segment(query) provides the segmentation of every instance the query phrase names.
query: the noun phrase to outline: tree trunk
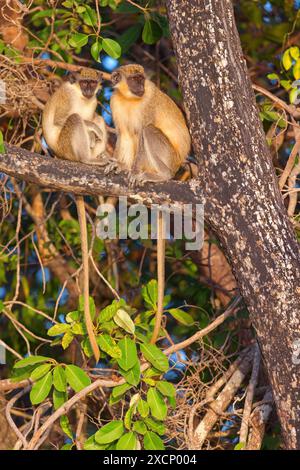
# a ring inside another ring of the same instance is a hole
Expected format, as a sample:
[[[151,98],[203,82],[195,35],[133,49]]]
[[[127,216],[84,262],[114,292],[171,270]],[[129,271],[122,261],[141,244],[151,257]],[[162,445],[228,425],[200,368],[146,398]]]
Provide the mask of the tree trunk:
[[[241,292],[247,305],[262,349],[265,365],[271,382],[286,447],[290,449],[300,449],[300,365],[295,364],[295,341],[300,339],[300,324],[299,249],[281,197],[262,126],[260,122],[235,23],[231,0],[167,0],[171,31],[179,68],[179,73],[194,149],[200,169],[199,185],[205,194],[207,220],[218,236],[231,264]]]

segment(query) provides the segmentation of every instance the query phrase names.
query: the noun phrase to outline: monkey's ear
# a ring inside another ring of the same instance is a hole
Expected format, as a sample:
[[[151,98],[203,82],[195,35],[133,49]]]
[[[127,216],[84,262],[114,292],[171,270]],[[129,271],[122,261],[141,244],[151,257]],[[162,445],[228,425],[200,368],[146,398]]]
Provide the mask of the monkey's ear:
[[[120,72],[116,71],[111,74],[111,81],[114,87],[116,85],[121,81],[122,77]]]
[[[100,83],[104,82],[103,81],[103,73],[100,71],[97,72],[99,84]]]
[[[78,79],[78,73],[76,72],[70,72],[67,77],[67,80],[72,84],[74,84]]]

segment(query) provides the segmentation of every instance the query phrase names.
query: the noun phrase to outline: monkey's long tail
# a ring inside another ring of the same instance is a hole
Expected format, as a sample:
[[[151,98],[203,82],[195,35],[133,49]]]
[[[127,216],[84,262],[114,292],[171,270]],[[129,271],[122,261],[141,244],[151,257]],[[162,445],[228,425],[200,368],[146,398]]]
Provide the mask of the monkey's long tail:
[[[89,294],[89,264],[87,226],[85,210],[84,200],[82,196],[76,196],[76,203],[81,235],[81,249],[82,253],[83,273],[83,288],[84,306],[84,310],[85,322],[88,334],[89,339],[95,358],[98,363],[100,356],[99,349],[93,327],[93,323],[91,317],[90,311]]]
[[[160,209],[158,212],[158,221],[157,226],[158,226],[157,249],[157,269],[158,291],[158,298],[157,309],[153,334],[150,343],[155,344],[159,336],[162,321],[164,301],[165,277],[165,239],[164,235],[165,229],[163,212]]]

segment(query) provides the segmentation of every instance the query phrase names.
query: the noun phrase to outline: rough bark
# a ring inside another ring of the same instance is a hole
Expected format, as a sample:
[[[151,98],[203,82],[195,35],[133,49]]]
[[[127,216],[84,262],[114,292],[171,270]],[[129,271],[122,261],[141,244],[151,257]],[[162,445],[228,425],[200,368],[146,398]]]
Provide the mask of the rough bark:
[[[15,146],[6,145],[6,153],[0,155],[0,171],[6,174],[25,181],[56,190],[78,194],[86,195],[127,196],[129,201],[137,203],[152,204],[160,204],[167,203],[176,205],[180,207],[184,204],[201,203],[201,188],[197,187],[196,179],[186,183],[178,181],[172,181],[164,183],[148,184],[141,187],[137,187],[133,189],[128,186],[128,180],[127,175],[106,175],[101,167],[91,166],[83,164],[70,162],[43,156]]]
[[[286,446],[290,449],[300,449],[300,366],[293,363],[293,342],[300,338],[300,324],[299,249],[283,203],[255,103],[254,97],[242,52],[233,14],[232,1],[225,0],[167,0],[167,4],[172,36],[178,63],[180,79],[195,152],[199,164],[200,182],[206,201],[206,218],[217,234],[230,261],[241,292],[248,307],[261,347],[272,386]]]

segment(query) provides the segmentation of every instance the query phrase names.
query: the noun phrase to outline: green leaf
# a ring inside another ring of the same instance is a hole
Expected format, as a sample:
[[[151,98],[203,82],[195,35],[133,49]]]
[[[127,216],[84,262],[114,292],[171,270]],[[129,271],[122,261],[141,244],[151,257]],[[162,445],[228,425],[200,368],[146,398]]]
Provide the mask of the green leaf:
[[[267,78],[270,80],[275,80],[279,81],[279,77],[278,74],[274,73],[271,73],[267,75]]]
[[[163,372],[167,371],[169,367],[168,359],[161,351],[157,346],[152,344],[147,343],[145,344],[141,344],[140,348],[143,355],[155,368]]]
[[[114,40],[107,38],[103,38],[102,45],[105,52],[110,56],[115,59],[118,59],[121,55],[121,46]]]
[[[145,450],[164,450],[165,448],[163,442],[160,437],[156,434],[150,431],[149,431],[145,434],[144,439],[144,446]]]
[[[48,372],[46,375],[39,380],[33,384],[30,394],[30,398],[32,405],[36,405],[44,401],[47,397],[51,389],[52,385],[52,373]]]
[[[143,381],[147,384],[151,386],[155,386],[156,384],[156,380],[155,380],[151,378],[143,378]]]
[[[114,340],[107,334],[103,334],[97,337],[97,342],[101,350],[108,354],[109,355],[114,358],[120,358],[122,355],[121,349],[117,346]]]
[[[67,383],[65,371],[63,367],[62,366],[58,366],[54,368],[53,373],[53,384],[56,389],[61,392],[65,392],[67,389]]]
[[[89,6],[90,5],[85,5],[85,10],[82,14],[81,16],[83,19],[85,24],[92,27],[95,26],[97,26],[98,18],[97,20],[97,15],[96,11]]]
[[[95,436],[93,435],[94,436],[90,436],[85,442],[83,446],[84,450],[105,450],[107,447],[107,445],[102,445],[98,444],[95,440]]]
[[[5,153],[5,149],[3,135],[0,129],[0,153]]]
[[[120,371],[123,376],[128,383],[134,386],[136,386],[140,383],[141,375],[140,364],[138,360],[135,365],[129,371],[125,371],[121,370]]]
[[[53,392],[53,401],[54,409],[56,410],[62,406],[68,399],[67,393],[65,392],[60,392],[56,389],[54,387]]]
[[[133,423],[133,430],[138,433],[144,435],[146,434],[147,430],[147,428],[144,422],[142,421],[137,421]]]
[[[31,380],[35,381],[39,379],[49,372],[52,366],[51,364],[44,364],[39,366],[33,370],[30,376]]]
[[[165,433],[165,426],[163,423],[155,421],[155,420],[150,417],[146,417],[144,421],[147,427],[152,431],[160,435],[164,435]]]
[[[118,439],[123,435],[124,431],[124,426],[123,421],[119,420],[120,421],[113,421],[105,425],[99,430],[96,432],[95,437],[96,442],[100,444],[107,444],[112,442]]]
[[[145,44],[147,44],[151,45],[155,43],[161,38],[162,34],[162,30],[160,26],[155,21],[151,20],[147,20],[145,23],[142,34],[142,38]]]
[[[146,286],[143,286],[141,293],[143,298],[146,303],[154,309],[156,309],[158,298],[158,289],[157,280],[150,280],[152,281],[148,282]]]
[[[70,424],[68,417],[65,415],[64,415],[60,417],[60,425],[64,433],[71,439],[73,439],[73,435]]]
[[[147,395],[147,402],[149,405],[151,412],[152,416],[157,419],[162,421],[166,418],[167,414],[167,406],[162,396],[155,388],[152,387],[148,390]]]
[[[116,324],[127,332],[131,334],[134,334],[135,330],[135,326],[132,320],[127,312],[123,309],[118,309],[115,316],[114,315],[114,320]]]
[[[68,323],[72,323],[76,321],[79,321],[80,317],[80,315],[79,311],[71,311],[73,312],[69,312],[66,316],[66,320]]]
[[[129,433],[125,433],[118,441],[116,446],[116,450],[136,450],[137,442],[137,438],[135,433],[133,432],[127,432]]]
[[[292,66],[293,63],[292,58],[291,59],[289,48],[288,51],[287,49],[283,55],[282,60],[283,65],[285,69],[285,70],[289,70]]]
[[[119,341],[118,345],[121,351],[121,357],[117,359],[118,364],[120,368],[126,371],[133,368],[133,367],[136,363],[138,360],[136,345],[134,341],[128,337],[127,336],[123,338],[123,339]]]
[[[72,8],[73,6],[73,0],[67,0],[63,2],[62,5],[66,8]]]
[[[91,384],[91,380],[88,376],[82,369],[77,366],[73,365],[67,365],[65,369],[66,377],[67,381],[72,388],[75,392],[79,392],[80,391],[86,387]]]
[[[72,342],[74,338],[74,336],[70,329],[64,335],[62,339],[62,346],[64,350],[67,349]]]
[[[130,430],[132,422],[132,418],[135,411],[135,407],[130,407],[125,414],[124,420],[124,424],[126,429]]]
[[[52,337],[60,335],[65,333],[70,329],[70,325],[69,325],[65,323],[59,323],[61,324],[56,324],[49,329],[47,333],[48,335]]]
[[[161,371],[158,371],[160,370],[153,368],[155,367],[150,367],[150,368],[146,370],[143,374],[144,377],[150,378],[155,377],[159,377],[161,375]]]
[[[102,42],[98,40],[96,40],[91,47],[91,54],[94,59],[96,62],[100,62],[100,53],[102,49]]]
[[[297,97],[299,100],[300,96],[300,90],[296,88],[292,88],[292,89],[289,94],[289,99],[291,104],[292,104],[296,101]]]
[[[93,351],[88,337],[85,337],[81,343],[81,346],[85,355],[89,358],[93,355]]]
[[[176,390],[173,384],[170,383],[166,381],[160,381],[156,383],[156,387],[160,392],[163,395],[167,397],[174,397],[176,394]]]
[[[86,11],[86,7],[82,6],[78,6],[76,9],[76,12],[80,14]]]
[[[194,324],[194,320],[192,316],[186,312],[182,310],[177,308],[178,309],[169,309],[168,311],[173,318],[174,318],[180,323],[187,326],[190,326]]]
[[[289,91],[291,88],[292,84],[290,80],[280,80],[280,84],[285,90]]]
[[[88,35],[80,33],[74,33],[69,40],[69,44],[73,47],[76,48],[80,48],[84,46],[88,43]]]
[[[120,36],[119,35],[118,41],[121,47],[122,51],[123,54],[127,52],[130,48],[138,39],[141,33],[142,27],[142,25],[138,23],[130,27]]]
[[[70,444],[65,444],[59,449],[62,451],[67,451],[72,450],[72,449],[74,445],[74,443],[68,443]]]
[[[71,332],[75,335],[82,335],[82,336],[86,334],[86,329],[84,324],[80,322],[81,323],[75,322],[71,327]]]
[[[142,418],[146,418],[147,417],[149,413],[149,409],[150,409],[148,404],[145,400],[141,399],[140,399],[137,406],[137,409]]]
[[[127,384],[122,384],[118,386],[117,386],[112,389],[112,397],[114,398],[118,398],[125,394],[131,387],[132,389],[131,385]]]
[[[296,80],[300,79],[300,58],[296,63],[293,68],[293,73],[294,77]]]
[[[109,305],[102,310],[98,318],[98,323],[103,324],[101,323],[108,322],[114,317],[114,316],[119,308],[126,305],[125,301],[122,298],[119,302],[115,300]]]
[[[30,356],[17,362],[14,366],[15,370],[16,369],[39,363],[52,361],[50,360],[52,359],[47,357],[41,356]]]
[[[299,59],[300,53],[299,47],[295,46],[293,48],[292,46],[289,50],[291,57],[296,60]]]
[[[242,450],[246,447],[246,443],[244,442],[239,442],[239,443],[235,445],[234,450]]]

